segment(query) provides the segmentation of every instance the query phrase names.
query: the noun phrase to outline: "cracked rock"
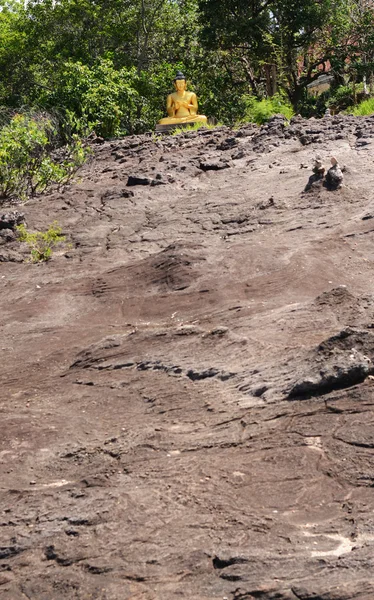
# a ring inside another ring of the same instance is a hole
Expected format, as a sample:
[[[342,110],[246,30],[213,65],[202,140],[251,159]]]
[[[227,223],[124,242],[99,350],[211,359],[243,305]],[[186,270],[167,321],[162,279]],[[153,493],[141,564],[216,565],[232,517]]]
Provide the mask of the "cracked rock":
[[[295,398],[317,396],[338,389],[349,387],[362,382],[374,371],[370,358],[353,348],[350,350],[344,350],[336,349],[329,358],[323,360],[321,364],[317,364],[315,370],[298,380],[291,389],[288,395],[290,399]]]

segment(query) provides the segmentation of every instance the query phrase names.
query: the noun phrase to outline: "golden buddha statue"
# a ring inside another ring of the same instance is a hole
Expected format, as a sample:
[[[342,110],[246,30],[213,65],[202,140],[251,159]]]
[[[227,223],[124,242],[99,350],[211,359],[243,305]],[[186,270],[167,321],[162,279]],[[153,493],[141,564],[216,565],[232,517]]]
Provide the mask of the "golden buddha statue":
[[[158,126],[192,124],[198,122],[207,124],[207,116],[197,114],[198,106],[196,94],[192,92],[187,91],[186,79],[182,72],[178,71],[174,83],[176,91],[168,96],[166,106],[168,117],[161,119],[155,129],[164,129]]]

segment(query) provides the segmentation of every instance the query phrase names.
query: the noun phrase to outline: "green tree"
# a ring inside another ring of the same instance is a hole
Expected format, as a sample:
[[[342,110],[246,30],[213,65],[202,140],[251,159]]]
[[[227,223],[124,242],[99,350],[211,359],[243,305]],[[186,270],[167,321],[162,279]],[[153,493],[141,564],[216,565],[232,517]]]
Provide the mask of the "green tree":
[[[202,40],[210,48],[240,52],[242,62],[245,67],[246,76],[253,93],[260,95],[264,91],[271,94],[277,90],[274,80],[270,86],[272,76],[278,86],[286,92],[294,107],[298,108],[305,92],[306,86],[318,77],[349,29],[349,11],[351,4],[350,0],[278,0],[199,0],[202,24]]]
[[[0,71],[1,75],[0,82],[0,105],[5,104],[16,106],[20,99],[18,93],[21,81],[24,77],[24,66],[26,62],[25,37],[21,27],[21,23],[23,16],[23,3],[15,0],[11,1],[0,0]]]

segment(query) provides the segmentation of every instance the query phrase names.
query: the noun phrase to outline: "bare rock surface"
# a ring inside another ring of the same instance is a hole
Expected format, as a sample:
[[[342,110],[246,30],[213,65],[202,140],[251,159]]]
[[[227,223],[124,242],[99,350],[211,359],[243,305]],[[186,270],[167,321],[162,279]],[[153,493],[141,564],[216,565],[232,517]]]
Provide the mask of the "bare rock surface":
[[[278,115],[262,128],[250,124],[235,131],[225,127],[162,137],[147,135],[94,144],[94,155],[70,186],[32,200],[21,207],[30,230],[45,230],[56,219],[67,238],[66,246],[55,251],[51,261],[40,266],[25,262],[29,250],[4,226],[0,249],[1,379],[0,498],[0,597],[5,600],[335,600],[372,600],[374,594],[374,375],[373,200],[374,118],[334,117],[307,121],[295,116],[288,127]],[[316,154],[326,165],[333,155],[344,170],[344,182],[336,191],[317,184],[304,193]],[[4,207],[4,214],[11,214],[16,207]]]

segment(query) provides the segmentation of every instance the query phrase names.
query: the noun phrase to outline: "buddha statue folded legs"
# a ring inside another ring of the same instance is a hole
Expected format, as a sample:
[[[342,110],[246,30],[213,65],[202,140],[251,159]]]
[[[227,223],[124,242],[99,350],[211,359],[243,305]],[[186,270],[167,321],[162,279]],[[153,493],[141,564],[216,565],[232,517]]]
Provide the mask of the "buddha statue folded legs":
[[[207,123],[207,117],[203,115],[191,115],[187,117],[166,117],[158,121],[158,124],[177,124],[175,125],[186,123],[197,123],[195,122]]]

